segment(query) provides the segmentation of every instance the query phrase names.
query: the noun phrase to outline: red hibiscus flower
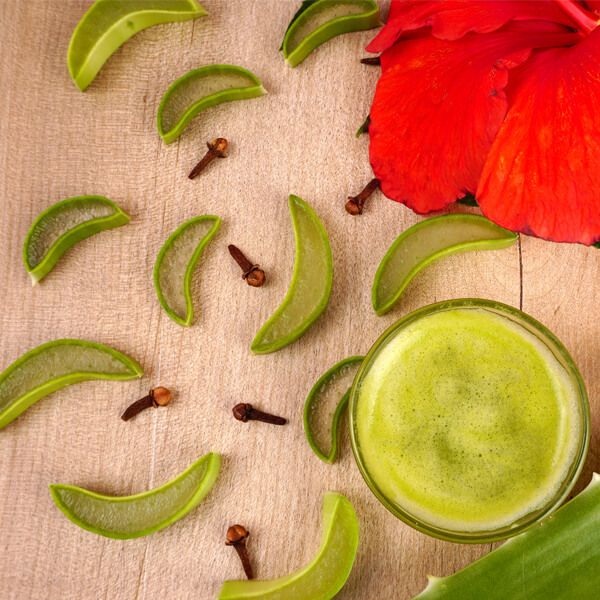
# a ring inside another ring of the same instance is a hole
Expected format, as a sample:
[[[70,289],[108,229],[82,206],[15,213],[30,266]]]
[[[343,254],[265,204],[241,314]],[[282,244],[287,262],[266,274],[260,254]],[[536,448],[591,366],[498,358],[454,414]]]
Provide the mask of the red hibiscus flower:
[[[366,49],[381,54],[382,75],[378,83],[370,115],[370,161],[385,195],[421,213],[440,209],[469,193],[474,194],[484,215],[505,228],[549,240],[590,245],[600,240],[600,119],[600,0],[510,1],[441,0],[433,1],[392,0],[388,23]]]

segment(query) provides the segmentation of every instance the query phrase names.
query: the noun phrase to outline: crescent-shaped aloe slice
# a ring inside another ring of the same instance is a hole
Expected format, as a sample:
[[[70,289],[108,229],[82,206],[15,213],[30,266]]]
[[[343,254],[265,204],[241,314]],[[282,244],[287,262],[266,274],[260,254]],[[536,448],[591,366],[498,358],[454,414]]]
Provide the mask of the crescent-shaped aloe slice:
[[[193,218],[181,225],[167,240],[158,255],[154,270],[154,281],[159,301],[169,316],[176,322],[184,326],[189,326],[193,318],[193,306],[191,296],[191,279],[196,266],[205,247],[219,229],[221,222],[219,217],[208,215]]]
[[[191,71],[175,81],[169,88],[165,94],[158,109],[157,122],[159,133],[165,143],[169,144],[179,137],[190,121],[199,113],[208,108],[225,102],[258,97],[266,93],[257,77],[247,70],[233,65],[209,65]]]
[[[269,581],[225,581],[217,600],[328,600],[334,597],[344,585],[351,571],[356,554],[359,536],[357,519],[353,507],[345,497],[338,493],[326,492],[324,496],[322,516],[322,539],[320,548],[311,562],[303,568],[289,575]]]
[[[307,203],[295,195],[289,195],[289,205],[294,229],[296,248],[293,278],[287,294],[282,304],[260,330],[253,341],[251,348],[254,353],[261,354],[273,352],[290,344],[300,337],[313,324],[326,308],[332,287],[332,256],[327,234],[317,215]]]
[[[425,600],[595,600],[599,597],[600,581],[600,476],[594,473],[592,481],[586,489],[538,525],[513,538],[474,563],[448,577],[440,578],[430,576],[427,588],[414,599]]]
[[[198,460],[174,479],[156,488],[140,494],[128,496],[113,496],[96,493],[76,486],[57,484],[49,485],[52,497],[59,509],[74,523],[80,527],[97,534],[116,539],[126,539],[140,537],[157,531],[171,524],[187,514],[197,506],[209,492],[219,473],[221,460],[219,454],[209,453]]]
[[[282,47],[285,60],[291,67],[295,67],[305,59],[315,48],[332,38],[340,34],[374,28],[380,25],[378,4],[373,0],[319,0],[310,4],[304,4],[305,10],[295,15],[285,35]]]
[[[338,433],[339,421],[348,404],[350,388],[356,373],[364,358],[363,356],[353,356],[340,361],[327,371],[316,383],[311,390],[306,400],[303,417],[305,433],[308,441],[315,454],[322,460],[330,464],[334,462],[337,455]]]
[[[409,228],[398,237],[391,246],[378,267],[372,289],[372,303],[377,314],[382,315],[391,309],[412,279],[425,267],[447,256],[470,251],[502,249],[511,246],[517,239],[517,235],[498,226],[482,216],[470,214],[451,214],[427,219]]]
[[[49,273],[59,259],[71,246],[95,233],[120,226],[128,222],[130,218],[122,209],[109,199],[99,196],[81,196],[64,200],[53,205],[39,215],[30,228],[25,239],[23,250],[23,258],[25,266],[30,275],[34,285]]]
[[[143,376],[143,370],[137,362],[113,349],[101,344],[81,340],[61,339],[38,346],[22,356],[0,374],[0,429],[6,426],[34,403],[49,394],[68,385],[83,381],[100,379],[121,381],[137,378]]]
[[[111,55],[125,42],[135,34],[145,28],[162,23],[187,20],[208,15],[207,11],[195,0],[97,0],[83,16],[72,35],[68,51],[68,65],[70,73],[77,87],[82,91],[88,86]]]

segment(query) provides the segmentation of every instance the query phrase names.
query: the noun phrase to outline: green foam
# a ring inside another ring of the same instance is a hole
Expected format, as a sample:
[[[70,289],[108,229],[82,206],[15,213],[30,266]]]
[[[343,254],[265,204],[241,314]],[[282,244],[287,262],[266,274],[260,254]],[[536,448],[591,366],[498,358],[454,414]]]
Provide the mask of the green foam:
[[[578,450],[582,427],[576,387],[565,369],[551,351],[530,332],[507,318],[483,309],[454,309],[426,316],[399,330],[393,339],[378,353],[362,381],[355,410],[357,443],[366,468],[373,482],[387,498],[417,518],[435,526],[456,531],[484,531],[507,526],[543,506],[554,497],[565,478]]]

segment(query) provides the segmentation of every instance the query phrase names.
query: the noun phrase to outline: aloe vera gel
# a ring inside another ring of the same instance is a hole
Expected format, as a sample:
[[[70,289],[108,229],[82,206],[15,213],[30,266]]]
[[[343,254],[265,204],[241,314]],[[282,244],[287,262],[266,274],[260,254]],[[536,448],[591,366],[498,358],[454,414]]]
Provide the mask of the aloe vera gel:
[[[540,518],[568,493],[587,449],[587,401],[582,381],[566,350],[546,329],[519,311],[484,301],[455,301],[417,311],[386,332],[368,356],[352,395],[353,444],[359,464],[370,486],[391,510],[418,528],[432,528],[433,535],[451,532],[464,536],[503,531],[499,537],[507,537]]]

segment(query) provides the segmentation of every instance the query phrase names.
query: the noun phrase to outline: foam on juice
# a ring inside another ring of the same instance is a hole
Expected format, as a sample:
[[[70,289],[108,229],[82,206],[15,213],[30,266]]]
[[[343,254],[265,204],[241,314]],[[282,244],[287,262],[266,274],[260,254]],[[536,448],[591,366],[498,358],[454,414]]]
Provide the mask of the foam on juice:
[[[510,525],[522,517],[541,508],[555,496],[570,469],[580,445],[582,423],[577,388],[562,364],[536,336],[510,319],[484,309],[453,309],[425,316],[402,329],[379,352],[362,381],[355,409],[355,431],[360,454],[373,481],[383,494],[417,519],[452,531],[487,531]]]

